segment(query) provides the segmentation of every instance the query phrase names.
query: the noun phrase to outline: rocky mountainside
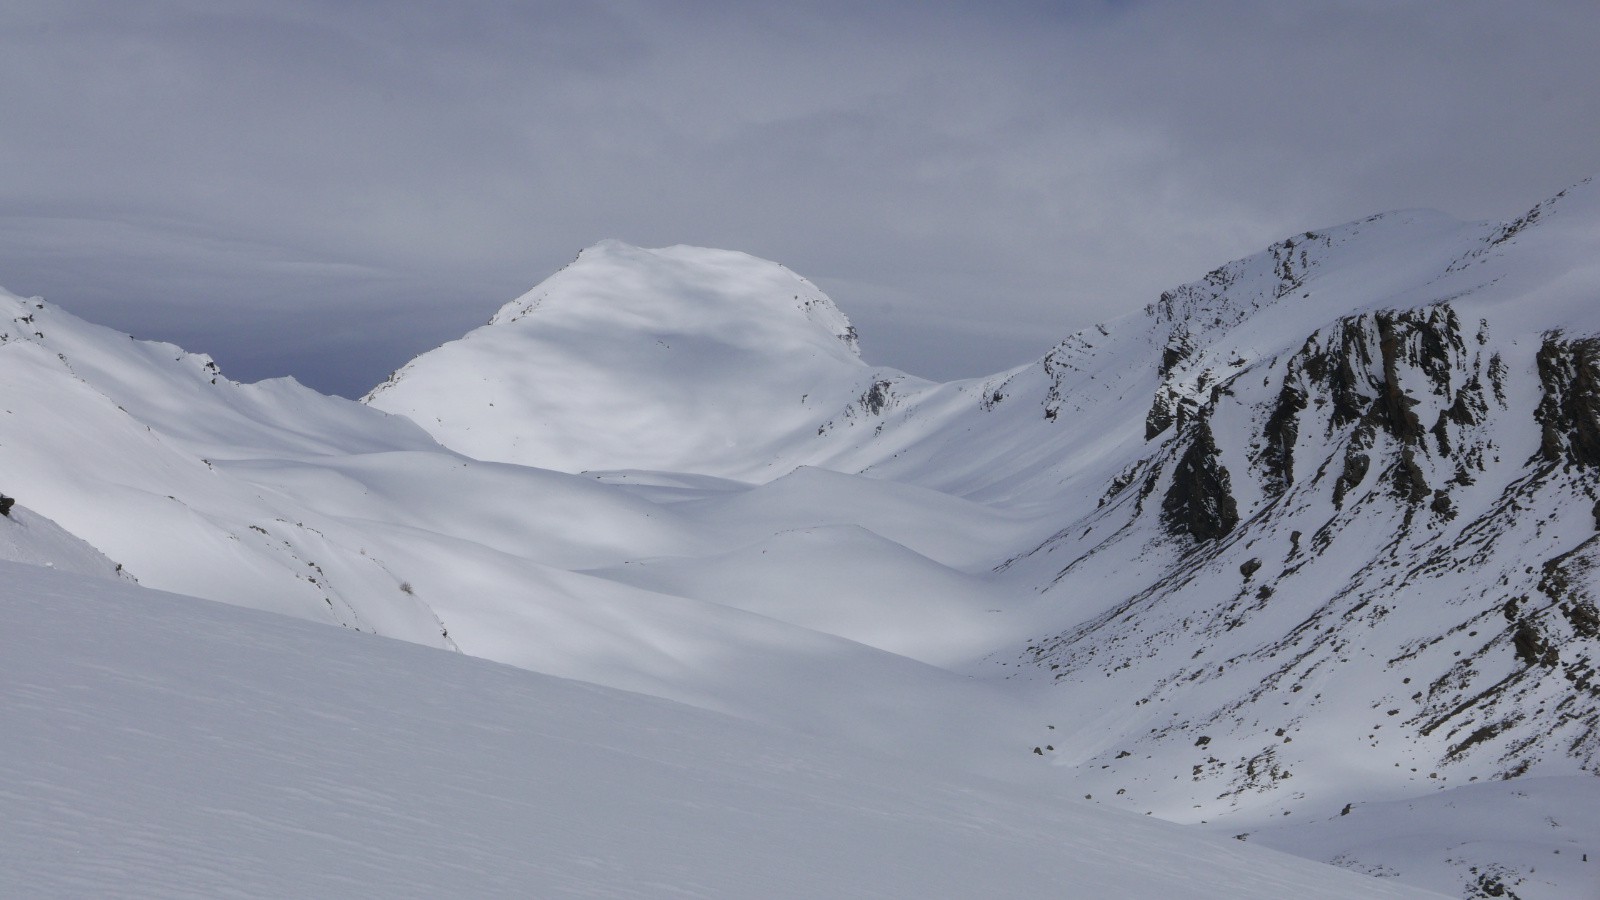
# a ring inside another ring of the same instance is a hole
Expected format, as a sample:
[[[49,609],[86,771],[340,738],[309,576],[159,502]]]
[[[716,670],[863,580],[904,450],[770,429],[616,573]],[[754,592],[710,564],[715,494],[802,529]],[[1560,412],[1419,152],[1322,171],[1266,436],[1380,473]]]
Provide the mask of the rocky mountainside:
[[[1586,182],[1508,223],[1465,224],[1404,212],[1295,236],[1165,294],[1141,315],[1077,335],[1036,364],[968,388],[947,428],[861,462],[869,472],[1011,504],[1047,497],[1062,525],[1052,537],[998,567],[997,578],[1056,598],[1065,628],[1042,628],[1023,648],[991,657],[1008,678],[1056,685],[1053,722],[1075,722],[1069,734],[1042,726],[1043,752],[1097,800],[1182,821],[1211,822],[1273,842],[1278,823],[1353,815],[1364,803],[1526,775],[1600,774],[1600,459],[1594,452],[1600,428],[1600,189]],[[1534,859],[1493,876],[1458,866],[1463,885],[1539,895]]]
[[[1600,771],[1600,617],[1599,457],[1600,189],[1585,182],[1508,223],[1459,223],[1433,213],[1394,213],[1294,236],[1164,294],[1142,313],[1072,336],[1039,362],[995,377],[928,390],[887,415],[871,441],[815,450],[829,464],[1055,517],[1055,534],[998,565],[995,580],[1053,597],[1059,627],[1043,626],[1023,647],[991,657],[1011,678],[1055,683],[1057,718],[1094,725],[1044,743],[1097,798],[1191,822],[1232,814],[1234,822],[1343,809],[1344,780],[1329,773],[1359,771],[1375,797],[1536,772]]]
[[[1387,792],[1543,772],[1600,771],[1600,655],[1596,456],[1600,266],[1592,253],[1600,193],[1587,183],[1506,225],[1444,227],[1423,217],[1389,216],[1289,239],[1165,295],[1134,324],[1160,355],[1146,362],[1159,376],[1143,418],[1143,441],[1093,504],[1065,515],[1066,528],[1007,565],[1085,615],[1072,627],[1039,637],[1011,660],[1033,676],[1076,686],[1063,705],[1079,716],[1106,716],[1125,706],[1120,725],[1063,750],[1089,783],[1175,818],[1197,820],[1244,808],[1256,817],[1342,808],[1332,770],[1358,769]]]

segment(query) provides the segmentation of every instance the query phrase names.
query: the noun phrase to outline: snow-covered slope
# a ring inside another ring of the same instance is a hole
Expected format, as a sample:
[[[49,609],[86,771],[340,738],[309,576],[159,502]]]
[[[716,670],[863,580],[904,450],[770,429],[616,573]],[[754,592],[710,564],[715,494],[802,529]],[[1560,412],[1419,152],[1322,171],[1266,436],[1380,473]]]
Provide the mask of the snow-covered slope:
[[[533,674],[455,655],[125,585],[0,562],[0,640],[0,884],[13,896],[494,897],[964,897],[1081,895],[1155,898],[1410,897],[1417,892],[1267,850],[956,773],[890,759],[670,703]]]
[[[7,472],[6,490],[118,562],[145,585],[465,652],[529,669],[647,693],[813,732],[848,735],[880,749],[913,746],[996,771],[1017,763],[995,749],[1020,743],[1026,705],[988,686],[847,638],[708,600],[660,593],[581,572],[639,558],[721,555],[795,525],[761,521],[713,490],[692,515],[590,478],[470,459],[440,447],[406,419],[312,392],[286,379],[247,386],[230,382],[206,358],[94,326],[39,300],[0,295],[0,378],[12,388],[0,406],[0,471]],[[890,567],[924,565],[909,551]],[[949,722],[967,723],[946,740]]]
[[[92,546],[52,521],[22,506],[13,506],[0,517],[0,559],[48,568],[56,571],[123,581],[133,580],[118,564],[107,558]]]
[[[773,466],[794,434],[825,429],[835,420],[876,417],[896,386],[921,384],[899,372],[870,369],[857,357],[855,331],[830,299],[809,282],[777,264],[735,252],[680,246],[650,251],[610,240],[584,250],[572,264],[497,312],[486,326],[413,360],[365,398],[375,408],[407,415],[448,445],[472,456],[574,472],[589,469],[653,469],[741,477],[783,474]]]
[[[937,386],[860,362],[847,321],[817,289],[777,265],[722,251],[601,244],[465,338],[418,358],[360,404],[319,396],[289,381],[234,385],[205,358],[89,325],[40,301],[0,296],[1,488],[89,543],[147,585],[364,630],[687,703],[929,764],[952,766],[1251,839],[1468,896],[1502,886],[1526,897],[1587,896],[1579,867],[1533,868],[1540,854],[1600,840],[1586,825],[1529,854],[1516,847],[1525,823],[1464,838],[1442,825],[1459,797],[1472,808],[1510,801],[1484,784],[1587,784],[1600,769],[1600,510],[1600,189],[1585,183],[1509,223],[1459,223],[1434,213],[1400,212],[1297,235],[1164,294],[1144,312],[1071,336],[1040,361],[986,378]],[[1351,824],[1358,810],[1388,810],[1412,829],[1405,851],[1363,843]]]
[[[1600,854],[1594,849],[1600,841],[1600,780],[1591,776],[1528,777],[1467,785],[1389,802],[1357,802],[1319,820],[1264,829],[1252,834],[1248,840],[1404,883],[1426,885],[1464,897],[1505,898],[1586,897],[1600,892]]]

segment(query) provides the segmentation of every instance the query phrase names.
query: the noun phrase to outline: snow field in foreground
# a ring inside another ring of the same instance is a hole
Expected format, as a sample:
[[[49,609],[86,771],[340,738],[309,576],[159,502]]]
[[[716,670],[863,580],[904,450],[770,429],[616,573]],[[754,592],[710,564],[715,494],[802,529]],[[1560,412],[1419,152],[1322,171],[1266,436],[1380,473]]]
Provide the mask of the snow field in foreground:
[[[1061,896],[1282,898],[1422,896],[1410,889],[1149,820],[1109,813],[1034,790],[1023,790],[880,758],[673,703],[522,671],[462,656],[262,613],[6,562],[0,666],[0,882],[27,896],[239,896],[934,897]]]

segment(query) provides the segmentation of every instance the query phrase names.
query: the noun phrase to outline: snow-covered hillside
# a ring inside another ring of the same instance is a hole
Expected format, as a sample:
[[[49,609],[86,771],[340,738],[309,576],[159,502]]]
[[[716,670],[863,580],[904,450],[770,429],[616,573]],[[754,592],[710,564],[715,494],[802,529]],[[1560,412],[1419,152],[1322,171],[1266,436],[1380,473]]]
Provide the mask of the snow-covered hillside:
[[[1509,223],[1460,223],[1435,213],[1401,212],[1299,234],[1164,294],[1141,313],[1072,335],[1041,360],[988,378],[938,385],[862,363],[847,319],[812,285],[778,265],[727,251],[600,244],[464,338],[417,358],[359,404],[318,395],[288,380],[235,385],[204,358],[93,326],[39,300],[0,296],[1,483],[29,528],[48,516],[95,551],[76,562],[153,587],[343,626],[683,703],[933,768],[970,772],[1176,822],[1464,896],[1584,897],[1600,882],[1600,826],[1566,811],[1539,845],[1527,809],[1590,791],[1600,770],[1600,477],[1600,189],[1586,182]],[[1523,809],[1465,832],[1448,825],[1456,809]],[[1407,842],[1372,843],[1382,820],[1406,823]]]
[[[583,573],[642,558],[718,556],[787,530],[816,524],[810,509],[778,499],[754,512],[741,507],[738,490],[712,490],[692,508],[635,495],[630,488],[545,470],[472,460],[440,447],[408,421],[283,380],[246,386],[227,381],[206,358],[96,327],[39,300],[0,297],[11,323],[0,327],[0,375],[13,389],[3,403],[0,460],[7,491],[98,548],[145,585],[451,649],[539,671],[662,696],[767,722],[855,737],[884,749],[911,743],[992,769],[1016,764],[997,749],[1022,742],[1025,703],[982,683],[847,639],[857,637],[699,599],[666,594]],[[890,567],[939,572],[947,567],[909,550]],[[922,532],[945,533],[915,506]],[[913,616],[923,601],[911,597],[902,613]],[[861,519],[846,501],[837,514]],[[938,514],[950,520],[964,513],[953,507]],[[966,722],[949,740],[949,722]]]

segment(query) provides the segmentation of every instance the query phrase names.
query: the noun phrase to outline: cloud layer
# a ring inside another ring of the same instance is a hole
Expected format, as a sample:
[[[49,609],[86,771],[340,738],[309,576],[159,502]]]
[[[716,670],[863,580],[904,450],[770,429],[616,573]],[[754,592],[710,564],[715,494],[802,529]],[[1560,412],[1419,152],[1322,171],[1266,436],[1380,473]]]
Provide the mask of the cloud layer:
[[[780,261],[821,284],[857,321],[869,359],[939,378],[978,374],[1026,361],[1071,330],[1143,305],[1162,289],[1288,234],[1395,207],[1432,206],[1468,218],[1503,218],[1600,169],[1600,11],[1592,3],[1180,2],[777,4],[310,2],[11,3],[0,24],[0,285],[50,298],[95,321],[213,353],[233,377],[291,374],[322,389],[357,395],[415,353],[458,335],[595,241],[609,236],[648,246],[686,243],[736,248]]]

